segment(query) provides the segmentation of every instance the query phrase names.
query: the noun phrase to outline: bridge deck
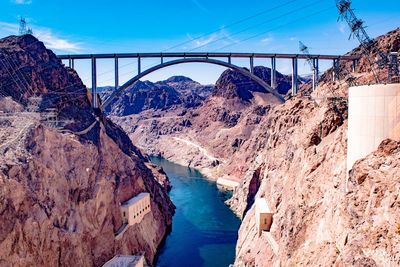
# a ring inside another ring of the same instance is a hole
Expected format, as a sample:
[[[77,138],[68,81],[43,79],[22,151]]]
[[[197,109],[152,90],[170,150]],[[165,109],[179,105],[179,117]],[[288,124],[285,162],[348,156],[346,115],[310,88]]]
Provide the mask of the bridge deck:
[[[63,60],[74,59],[90,59],[94,58],[99,59],[127,58],[178,58],[182,57],[195,58],[206,58],[210,57],[215,58],[252,58],[272,58],[291,59],[295,58],[302,59],[308,59],[309,57],[317,59],[328,60],[338,59],[341,60],[357,60],[360,58],[357,56],[341,55],[316,55],[291,54],[269,53],[204,53],[192,52],[188,53],[180,52],[169,52],[167,53],[127,53],[105,54],[84,54],[62,55],[58,55],[58,58]]]

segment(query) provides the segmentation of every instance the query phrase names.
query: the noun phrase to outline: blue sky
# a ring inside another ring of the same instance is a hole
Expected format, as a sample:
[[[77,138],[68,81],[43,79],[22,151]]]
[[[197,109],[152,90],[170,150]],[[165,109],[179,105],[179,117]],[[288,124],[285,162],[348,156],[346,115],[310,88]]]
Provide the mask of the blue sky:
[[[22,16],[26,17],[36,36],[58,54],[76,53],[158,52],[163,51],[254,52],[298,53],[298,41],[300,40],[310,47],[311,54],[343,54],[357,45],[356,40],[348,40],[349,32],[346,24],[337,20],[338,16],[334,0],[202,0],[148,0],[144,1],[132,0],[67,0],[0,0],[0,38],[18,32],[18,18]],[[371,37],[375,37],[400,26],[400,8],[397,0],[374,1],[370,0],[354,0],[353,4],[356,14],[366,22],[367,30]],[[157,72],[145,78],[154,81],[164,79],[173,75],[186,75],[202,83],[213,83],[224,69],[220,67],[203,64],[190,64],[174,66]],[[98,79],[99,85],[113,84],[112,61],[99,61]],[[137,65],[133,60],[121,61],[121,82],[125,81],[135,74]],[[76,68],[88,86],[89,62],[76,63]],[[277,62],[278,69],[284,73],[290,73],[290,62],[282,60]],[[302,61],[299,66],[301,73],[305,74],[311,71]],[[244,66],[248,66],[248,61],[237,60],[232,62]],[[157,62],[148,60],[142,63],[142,68]],[[269,66],[269,62],[255,60],[255,64]],[[332,63],[321,64],[326,67]],[[171,50],[167,49],[182,44]]]

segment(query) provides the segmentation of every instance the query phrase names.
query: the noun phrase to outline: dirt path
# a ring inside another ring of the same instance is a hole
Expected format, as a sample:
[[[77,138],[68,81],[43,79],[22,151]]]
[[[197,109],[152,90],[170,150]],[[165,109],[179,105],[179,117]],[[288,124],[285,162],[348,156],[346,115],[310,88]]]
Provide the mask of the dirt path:
[[[218,160],[220,160],[210,154],[206,149],[199,145],[189,140],[183,139],[179,137],[174,137],[172,138],[178,141],[182,142],[189,146],[195,147],[196,148],[202,153],[209,159],[212,161]]]

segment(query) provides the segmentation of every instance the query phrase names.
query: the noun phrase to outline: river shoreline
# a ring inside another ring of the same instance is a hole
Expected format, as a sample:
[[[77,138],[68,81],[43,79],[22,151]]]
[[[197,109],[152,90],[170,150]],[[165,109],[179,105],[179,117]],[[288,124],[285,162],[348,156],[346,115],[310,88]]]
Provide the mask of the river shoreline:
[[[172,187],[170,194],[171,199],[176,206],[176,213],[174,217],[171,229],[158,249],[156,265],[161,267],[166,266],[219,266],[224,267],[234,262],[236,245],[240,223],[239,219],[224,202],[231,196],[231,191],[220,190],[217,185],[215,180],[208,179],[195,169],[176,164],[165,159],[157,157],[151,157],[152,163],[163,168],[167,175],[169,176]]]
[[[189,166],[183,162],[175,159],[174,157],[165,157],[165,158],[159,155],[154,154],[150,154],[149,157],[152,158],[162,158],[167,160],[175,164],[185,167],[194,169],[198,171],[205,177],[209,180],[212,181],[216,182],[218,185],[224,189],[232,191],[239,185],[239,182],[232,179],[225,178],[217,174],[220,172],[219,169],[222,166],[217,166],[213,168],[201,167],[195,167]]]

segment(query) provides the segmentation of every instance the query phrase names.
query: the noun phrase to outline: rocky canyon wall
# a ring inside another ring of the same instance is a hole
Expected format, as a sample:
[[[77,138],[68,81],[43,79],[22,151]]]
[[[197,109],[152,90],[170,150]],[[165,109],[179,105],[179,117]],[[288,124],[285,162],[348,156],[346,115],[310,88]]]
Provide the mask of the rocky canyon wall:
[[[385,140],[376,151],[355,163],[350,173],[346,174],[347,122],[347,86],[345,81],[332,82],[329,69],[323,76],[320,85],[310,98],[295,97],[283,104],[272,109],[238,154],[247,154],[246,161],[250,163],[244,173],[243,179],[229,202],[237,214],[243,218],[236,250],[236,266],[400,266],[399,195],[400,178],[399,171],[400,161],[398,140]],[[274,214],[271,232],[263,232],[260,237],[257,232],[254,199],[263,197]],[[400,49],[398,41],[400,31],[396,30],[378,38],[375,42],[376,46],[385,51]],[[355,74],[361,82],[371,80],[371,71],[363,62]],[[244,165],[246,162],[233,158],[237,165]],[[383,78],[385,73],[381,69],[378,74]],[[360,53],[360,49],[356,49],[352,52]]]
[[[11,37],[0,40],[0,60],[4,67],[0,69],[1,96],[0,151],[0,266],[100,266],[117,254],[132,254],[144,252],[147,262],[151,265],[157,249],[171,223],[174,207],[167,194],[168,182],[162,172],[153,168],[120,128],[101,115],[96,116],[90,105],[85,88],[75,72],[64,67],[51,51],[45,49],[43,44],[30,35],[19,37]],[[141,223],[129,227],[120,239],[115,239],[115,234],[123,224],[120,208],[121,203],[141,192],[149,192],[151,196],[151,212],[146,215]],[[50,107],[57,110],[58,126],[42,119]],[[41,98],[36,112],[27,111],[32,95]]]

